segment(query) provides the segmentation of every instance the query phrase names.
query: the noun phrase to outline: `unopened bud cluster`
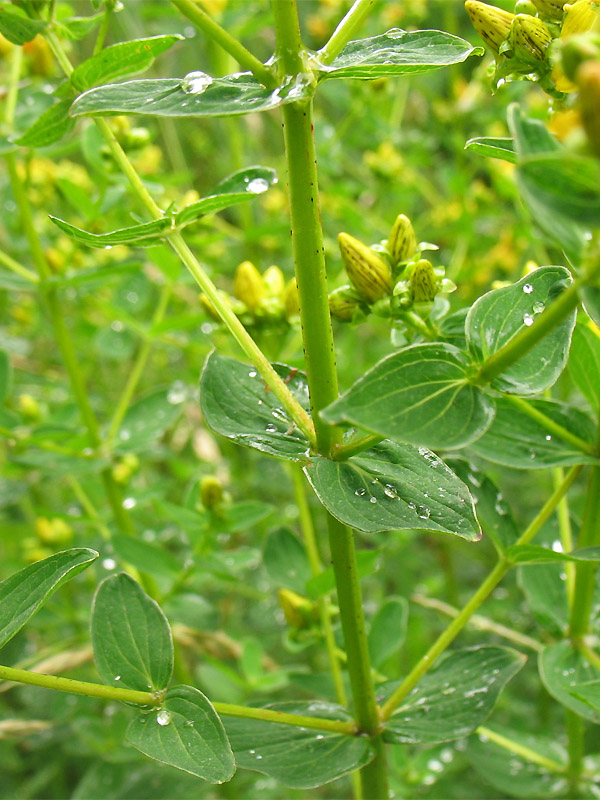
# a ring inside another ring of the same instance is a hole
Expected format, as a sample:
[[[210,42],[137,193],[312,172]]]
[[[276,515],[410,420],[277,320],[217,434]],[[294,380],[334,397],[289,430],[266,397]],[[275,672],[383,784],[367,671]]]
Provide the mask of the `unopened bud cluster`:
[[[299,316],[299,304],[297,284],[295,278],[286,281],[284,274],[278,266],[271,266],[261,273],[251,261],[244,261],[237,267],[234,278],[232,295],[222,291],[221,298],[247,325],[264,328],[277,326],[279,324],[293,324]],[[208,314],[215,320],[221,319],[210,299],[202,293],[200,300]]]
[[[412,223],[406,215],[401,214],[396,218],[388,239],[378,244],[369,246],[347,233],[339,233],[338,240],[343,264],[350,283],[332,291],[328,297],[332,317],[343,322],[359,321],[370,313],[393,319],[404,319],[408,310],[415,310],[423,319],[430,315],[437,294],[454,290],[454,284],[444,278],[444,267],[433,267],[431,262],[421,257],[422,250],[438,249],[432,244],[418,243]]]
[[[551,95],[560,96],[577,88],[567,70],[567,61],[564,51],[572,37],[592,29],[597,20],[595,0],[576,0],[572,4],[561,0],[517,0],[514,14],[476,0],[466,0],[465,7],[473,25],[488,47],[496,54],[495,78],[497,87],[513,76],[535,80]]]

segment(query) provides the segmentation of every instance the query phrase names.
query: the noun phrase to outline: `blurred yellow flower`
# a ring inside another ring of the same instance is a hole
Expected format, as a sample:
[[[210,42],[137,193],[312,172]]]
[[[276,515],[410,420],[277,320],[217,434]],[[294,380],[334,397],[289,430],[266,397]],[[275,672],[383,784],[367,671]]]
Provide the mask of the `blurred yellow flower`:
[[[564,20],[560,36],[560,41],[564,43],[571,37],[577,34],[584,33],[592,29],[598,18],[597,12],[593,4],[592,0],[577,0],[577,2],[570,4],[565,4],[564,8],[565,14]],[[576,91],[577,87],[571,80],[566,77],[559,63],[553,66],[552,78],[558,90],[566,93]]]

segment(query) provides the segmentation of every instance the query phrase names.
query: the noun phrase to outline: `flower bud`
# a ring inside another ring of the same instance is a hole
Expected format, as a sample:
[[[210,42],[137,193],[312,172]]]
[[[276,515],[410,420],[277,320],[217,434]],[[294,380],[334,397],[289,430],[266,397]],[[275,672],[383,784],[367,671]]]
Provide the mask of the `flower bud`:
[[[588,61],[582,64],[576,74],[576,80],[579,90],[579,102],[581,119],[589,141],[590,147],[596,156],[600,158],[600,60],[596,61]]]
[[[488,46],[498,54],[501,43],[509,36],[511,24],[515,16],[509,12],[489,5],[478,0],[466,0],[465,7],[473,25],[476,30]]]
[[[552,40],[550,32],[541,19],[525,14],[518,14],[514,19],[510,28],[509,41],[515,55],[521,59],[543,61],[548,47]]]
[[[595,23],[598,19],[598,15],[592,6],[592,0],[579,0],[572,4],[565,4],[564,9],[565,15],[560,37],[563,41],[576,34],[584,33],[592,29]]]
[[[419,259],[412,267],[409,278],[410,296],[414,303],[428,302],[432,302],[438,292],[438,281],[431,262],[425,259]]]
[[[245,261],[240,264],[237,269],[235,275],[233,292],[235,297],[243,302],[250,311],[253,311],[261,305],[266,296],[266,288],[262,276],[253,264],[249,261]]]
[[[219,479],[214,476],[205,476],[201,479],[200,486],[200,496],[202,504],[207,510],[212,510],[217,508],[223,501],[223,488]]]
[[[414,255],[417,245],[416,236],[410,219],[405,215],[399,215],[394,224],[388,242],[388,249],[393,261],[394,265],[406,260]]]
[[[298,316],[300,312],[299,297],[297,283],[295,278],[291,278],[288,282],[283,290],[282,299],[287,320]]]
[[[288,625],[293,628],[299,629],[308,628],[312,623],[314,615],[314,606],[311,601],[288,589],[283,588],[279,590],[279,601]]]
[[[533,0],[519,0],[515,3],[514,14],[528,14],[534,16],[536,15],[537,11],[536,7],[532,1]]]
[[[566,0],[532,0],[535,7],[542,16],[552,20],[561,20],[563,15],[563,7]]]
[[[37,400],[32,396],[28,394],[21,394],[18,398],[18,409],[24,417],[33,422],[38,421],[41,417],[41,409]]]
[[[373,303],[392,292],[392,277],[390,265],[367,246],[347,233],[339,233],[338,242],[345,269],[351,282],[361,297],[368,303]]]
[[[59,518],[54,518],[50,520],[44,517],[40,517],[35,520],[35,528],[38,538],[43,542],[47,544],[63,544],[71,540],[73,535],[72,528],[63,520]]]
[[[332,291],[329,295],[329,305],[331,316],[336,319],[343,322],[352,321],[355,313],[360,307],[360,297],[351,286],[346,285]]]
[[[285,284],[285,278],[280,268],[276,266],[271,266],[263,273],[262,277],[266,290],[267,296],[270,297],[280,298],[284,292]]]

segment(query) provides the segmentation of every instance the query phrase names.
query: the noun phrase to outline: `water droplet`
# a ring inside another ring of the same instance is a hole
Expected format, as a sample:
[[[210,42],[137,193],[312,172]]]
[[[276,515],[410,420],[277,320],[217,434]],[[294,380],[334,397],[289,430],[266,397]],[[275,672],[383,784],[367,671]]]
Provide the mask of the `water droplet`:
[[[544,303],[540,301],[536,301],[533,305],[533,310],[534,314],[538,314],[542,313],[545,309],[545,305]]]
[[[390,484],[386,484],[384,490],[384,494],[388,497],[393,499],[397,499],[398,498],[398,494],[397,490],[394,486]]]
[[[268,190],[269,186],[268,181],[262,178],[256,178],[251,180],[246,187],[246,191],[253,194],[259,194],[263,193]]]
[[[257,376],[257,371],[255,370],[251,370],[250,372],[249,370],[248,376],[251,378],[253,378]]]
[[[114,678],[115,681],[119,681],[121,680],[121,676],[120,675],[116,675]]]
[[[534,321],[534,316],[529,313],[525,313],[523,316],[523,321],[524,325],[528,327],[532,325]]]
[[[447,688],[442,690],[442,694],[447,696],[452,694],[456,691],[456,687],[450,686]]]
[[[356,489],[355,494],[357,496],[364,496],[366,493],[366,489],[363,487],[359,487],[361,488]]]
[[[431,514],[431,513],[430,509],[425,506],[421,505],[419,505],[417,511],[417,515],[418,513],[419,518],[426,520],[430,518]]]
[[[103,559],[102,564],[103,568],[107,570],[111,570],[115,569],[116,565],[116,561],[114,559],[110,558],[105,558],[107,559]]]
[[[550,435],[546,435],[545,439],[547,440],[545,441],[550,441],[552,440],[552,436]]]
[[[324,735],[322,734],[318,734],[316,737],[317,740],[322,740],[324,737]]]
[[[377,498],[373,496],[371,497],[370,498],[370,503],[374,504],[377,503]]]
[[[277,429],[276,425],[270,423],[265,427],[266,432],[273,433],[277,431]]]
[[[262,755],[258,754],[257,753],[256,758],[257,760],[261,760],[263,757]]]
[[[552,551],[562,553],[563,551],[562,543],[560,541],[556,540],[552,543]]]
[[[195,71],[187,74],[182,81],[181,86],[182,89],[185,93],[194,95],[203,93],[213,82],[212,77],[201,71]]]
[[[171,720],[171,715],[166,709],[162,709],[157,712],[156,719],[157,723],[161,726],[166,726],[170,724]]]
[[[175,405],[183,403],[185,401],[187,394],[187,387],[183,381],[177,380],[173,384],[169,390],[167,396],[167,401],[171,404]]]
[[[417,507],[415,503],[411,501],[411,502],[408,503],[408,506],[411,510],[416,511]]]
[[[122,504],[123,508],[124,508],[128,510],[134,508],[138,502],[134,499],[136,498],[129,497],[124,499]]]
[[[194,727],[195,723],[195,721],[191,720],[189,720],[184,723],[184,727]]]
[[[252,749],[250,749],[249,752],[249,754],[254,755],[256,751]]]
[[[522,287],[523,292],[527,294],[531,294],[534,290],[534,288],[531,284],[527,283]]]

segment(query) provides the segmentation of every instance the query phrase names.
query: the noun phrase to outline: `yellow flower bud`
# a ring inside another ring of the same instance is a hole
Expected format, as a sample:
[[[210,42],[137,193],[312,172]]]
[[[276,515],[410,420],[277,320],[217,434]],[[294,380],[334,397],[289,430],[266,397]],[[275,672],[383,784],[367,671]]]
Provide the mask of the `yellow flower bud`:
[[[561,20],[563,15],[563,7],[566,0],[532,0],[533,4],[541,15],[549,19],[556,20]]]
[[[417,246],[416,236],[410,219],[404,215],[399,215],[394,224],[388,242],[388,250],[392,257],[393,263],[396,264],[413,256]]]
[[[600,61],[587,61],[581,65],[576,75],[576,80],[579,91],[579,99],[581,119],[588,138],[589,144],[596,156],[600,158]]]
[[[250,311],[253,311],[261,305],[267,294],[265,285],[262,276],[253,264],[249,261],[245,261],[240,264],[237,269],[235,275],[233,292],[235,297],[243,302]]]
[[[200,493],[201,501],[204,507],[209,510],[217,508],[223,502],[223,488],[221,483],[217,477],[213,476],[205,476],[201,479],[200,486]]]
[[[592,0],[577,0],[577,2],[564,5],[565,16],[560,36],[561,40],[567,39],[573,35],[590,31],[598,19],[598,14],[592,6]]]
[[[300,312],[298,289],[296,279],[292,278],[286,284],[282,294],[282,300],[284,307],[285,315],[288,320],[298,316]]]
[[[288,589],[282,588],[278,594],[280,604],[284,613],[285,619],[290,627],[298,629],[308,628],[312,623],[314,616],[314,605],[311,601]]]
[[[512,23],[509,38],[510,43],[517,57],[528,59],[532,58],[539,61],[544,60],[547,48],[553,39],[548,29],[541,19],[525,14],[519,14],[514,19]]]
[[[487,45],[498,54],[501,43],[509,36],[511,24],[514,18],[513,14],[482,2],[478,0],[466,0],[465,4],[465,8],[469,16],[474,27]]]
[[[41,409],[36,399],[28,394],[21,394],[18,398],[18,409],[24,417],[31,421],[38,421],[41,416]]]
[[[280,298],[284,292],[285,286],[285,278],[283,273],[279,267],[275,266],[270,266],[263,274],[262,278],[266,289],[267,296],[269,297]]]
[[[344,266],[351,282],[359,294],[367,303],[372,304],[383,297],[392,293],[392,277],[390,265],[380,256],[359,240],[346,233],[339,233],[338,241]]]
[[[360,308],[360,297],[351,286],[347,285],[334,290],[329,295],[329,305],[331,316],[336,319],[343,322],[352,321],[355,313]]]
[[[73,535],[72,529],[65,521],[60,518],[54,518],[50,520],[44,517],[38,517],[35,522],[35,530],[38,537],[41,541],[47,544],[63,544],[71,540]]]
[[[438,292],[438,283],[433,266],[427,259],[420,259],[412,265],[409,280],[410,296],[414,303],[426,302],[432,302]]]

